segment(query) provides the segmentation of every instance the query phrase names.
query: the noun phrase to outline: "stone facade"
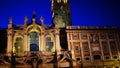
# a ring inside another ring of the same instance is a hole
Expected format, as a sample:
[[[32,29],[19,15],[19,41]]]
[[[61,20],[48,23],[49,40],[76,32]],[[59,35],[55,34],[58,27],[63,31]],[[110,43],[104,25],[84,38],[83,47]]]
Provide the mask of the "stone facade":
[[[107,67],[114,68],[119,68],[120,64],[120,57],[119,53],[120,49],[120,38],[119,29],[118,29],[115,27],[100,27],[96,26],[98,27],[93,26],[95,27],[75,26],[68,26],[66,30],[67,36],[68,45],[68,49],[71,51],[73,50],[74,53],[73,53],[75,57],[74,59],[76,59],[78,66],[79,64],[81,68],[92,68],[90,67],[97,68],[109,68]]]
[[[25,16],[25,21],[23,27],[19,27],[17,30],[14,26],[13,28],[12,18],[10,18],[10,24],[9,24],[7,32],[8,32],[8,38],[7,53],[9,53],[13,52],[15,56],[27,56],[23,58],[27,60],[36,57],[34,56],[31,57],[32,54],[37,55],[38,59],[42,60],[42,62],[37,66],[41,66],[47,68],[48,64],[51,68],[56,67],[69,67],[88,68],[92,68],[90,67],[97,68],[107,68],[109,67],[114,68],[118,68],[120,65],[120,58],[119,54],[120,48],[120,36],[119,32],[120,30],[116,27],[105,27],[107,26],[100,27],[96,26],[92,27],[84,26],[68,26],[65,28],[59,28],[57,24],[53,27],[45,25],[44,22],[44,18],[42,17],[41,16],[40,20],[42,24],[39,24],[37,23],[35,18],[32,18],[32,22],[29,24],[25,24],[27,23],[27,19]],[[16,45],[16,39],[22,38],[22,42],[18,43],[18,45]],[[65,45],[60,43],[66,38],[67,44]],[[17,46],[21,46],[21,49],[23,51],[18,51],[20,50],[16,48]],[[38,46],[38,49],[39,50],[34,49],[37,48],[37,47],[30,47],[34,44],[37,44],[33,46]],[[37,64],[38,61],[36,59],[33,64]],[[34,36],[34,33],[39,33],[35,36],[36,38],[31,38],[34,37]],[[28,63],[26,62],[21,62],[24,63]],[[61,36],[63,36],[62,38],[61,40]],[[56,22],[55,19],[54,22]],[[20,43],[21,43],[23,44],[21,45]],[[32,32],[33,34],[31,34]],[[32,39],[32,41],[30,40]],[[51,42],[50,40],[51,38]],[[64,32],[61,32],[62,31]],[[39,42],[36,42],[37,41]]]
[[[48,39],[46,38],[50,38],[47,40],[51,40],[50,42],[54,43],[51,45],[53,46],[52,49],[54,53],[56,48],[58,52],[59,50],[60,52],[61,47],[60,49],[59,33],[59,30],[61,30],[57,28],[49,29],[45,28],[44,25],[41,25],[37,24],[36,20],[37,19],[33,18],[31,23],[29,24],[31,25],[26,25],[26,21],[25,21],[24,25],[19,26],[19,25],[14,27],[12,23],[11,22],[8,26],[7,34],[8,32],[8,41],[7,52],[12,52],[12,50],[15,54],[17,52],[16,49],[18,50],[21,49],[22,51],[20,52],[31,51],[30,49],[30,45],[35,44],[37,44],[38,48],[37,52],[38,51],[46,51],[46,47],[48,46],[44,46],[47,44],[46,40]],[[20,49],[17,49],[17,47],[17,46],[21,46],[22,47],[18,47]],[[26,18],[24,19],[26,20]],[[41,21],[42,23],[42,20]]]
[[[0,60],[0,68],[4,67],[8,68],[12,67],[21,68],[60,68],[64,67],[81,68],[119,68],[120,66],[120,31],[118,28],[114,27],[110,27],[102,26],[104,27],[97,26],[91,27],[93,26],[72,26],[70,21],[70,17],[69,0],[51,0],[52,4],[52,10],[53,16],[52,14],[53,20],[52,25],[48,25],[44,24],[44,18],[40,16],[40,24],[36,19],[36,15],[34,12],[33,15],[32,20],[29,24],[27,16],[24,19],[24,24],[22,25],[17,25],[13,23],[12,18],[13,17],[10,17],[7,31],[7,44],[6,53],[5,55],[1,55]],[[63,11],[58,11],[61,10]]]

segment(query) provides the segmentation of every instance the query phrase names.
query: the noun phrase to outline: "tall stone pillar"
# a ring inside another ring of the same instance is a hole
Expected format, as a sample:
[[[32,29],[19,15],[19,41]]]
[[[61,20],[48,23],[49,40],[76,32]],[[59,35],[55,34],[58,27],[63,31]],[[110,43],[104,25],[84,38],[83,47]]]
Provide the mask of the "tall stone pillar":
[[[12,25],[12,17],[10,17],[8,26],[7,35],[7,52],[12,52],[13,50],[12,51],[13,43],[13,38]]]
[[[67,36],[68,46],[68,50],[71,51],[72,57],[72,59],[76,60],[75,59],[74,46],[72,41],[72,44],[70,44],[70,37],[73,42],[72,38],[72,34],[68,31],[65,32],[67,32]]]
[[[77,66],[76,61],[75,54],[74,48],[74,44],[73,41],[74,41],[72,37],[74,36],[72,36],[74,32],[73,32],[71,33],[70,34],[72,43],[71,41],[71,43],[72,47],[71,45],[71,50],[72,60],[75,60],[75,61],[72,61],[72,65],[75,66]]]
[[[25,30],[24,37],[24,42],[23,51],[28,51],[27,46],[28,48],[27,41],[27,34]]]
[[[72,41],[72,45],[71,52],[73,61],[74,60],[76,60],[75,57],[74,46],[74,45]],[[73,41],[73,39],[71,40]]]
[[[23,47],[23,51],[28,51],[27,46],[28,48],[27,41],[27,26],[28,18],[29,17],[25,16],[24,21],[24,42],[22,43],[24,43]]]
[[[12,30],[8,30],[7,39],[8,37],[7,44],[7,53],[10,52],[14,51],[12,50],[13,44],[13,39],[12,34]]]
[[[56,28],[55,31],[55,40],[56,44],[55,45],[55,49],[57,52],[57,54],[60,54],[61,47],[60,44],[60,39],[59,35],[60,29]]]
[[[45,41],[44,30],[41,30],[41,36],[40,41],[41,45],[39,45],[39,47],[41,51],[45,51]]]
[[[31,34],[27,33],[27,51],[30,51],[30,35]]]
[[[67,31],[67,35],[68,47],[69,52],[71,50],[70,39],[70,35],[69,37],[70,33],[68,32]]]

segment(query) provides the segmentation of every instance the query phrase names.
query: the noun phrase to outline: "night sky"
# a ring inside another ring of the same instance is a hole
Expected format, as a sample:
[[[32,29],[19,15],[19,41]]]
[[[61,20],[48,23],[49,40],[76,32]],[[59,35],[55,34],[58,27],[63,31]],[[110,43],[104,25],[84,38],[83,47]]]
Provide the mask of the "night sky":
[[[116,26],[120,27],[120,0],[70,0],[71,17],[72,23],[72,24],[76,26]],[[13,18],[13,23],[16,24],[23,24],[24,22],[24,16],[28,16],[29,22],[31,21],[32,16],[32,12],[35,11],[37,15],[37,19],[39,23],[40,22],[39,19],[42,15],[45,19],[45,24],[52,24],[52,17],[51,8],[51,4],[50,0],[0,0],[0,27],[3,28],[7,28],[9,21],[9,17],[12,16]]]

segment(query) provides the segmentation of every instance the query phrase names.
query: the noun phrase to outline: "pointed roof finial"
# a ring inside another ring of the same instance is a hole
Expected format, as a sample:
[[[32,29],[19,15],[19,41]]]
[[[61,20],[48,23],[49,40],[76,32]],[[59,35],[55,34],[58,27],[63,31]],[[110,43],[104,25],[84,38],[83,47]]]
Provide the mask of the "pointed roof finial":
[[[24,27],[26,27],[27,26],[28,18],[26,15],[24,18]]]
[[[9,22],[8,29],[11,29],[12,27],[12,15],[9,19]]]
[[[37,12],[33,11],[32,18],[36,18],[36,13]]]
[[[40,19],[41,24],[44,28],[44,17],[41,16]]]
[[[41,23],[44,23],[44,17],[41,16],[40,19]]]
[[[9,23],[12,24],[12,20],[13,22],[12,15],[9,19]]]
[[[28,17],[26,15],[24,18],[24,23],[27,23],[28,21]]]

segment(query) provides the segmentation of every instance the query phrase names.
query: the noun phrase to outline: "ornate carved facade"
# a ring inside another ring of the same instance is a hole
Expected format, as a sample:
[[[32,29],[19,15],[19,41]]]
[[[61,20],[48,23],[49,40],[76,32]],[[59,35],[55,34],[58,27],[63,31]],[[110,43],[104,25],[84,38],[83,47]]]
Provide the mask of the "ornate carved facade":
[[[44,27],[45,25],[43,24],[41,25],[37,23],[35,18],[32,18],[32,22],[30,24],[26,24],[27,22],[27,17],[25,17],[25,18],[24,22],[25,20],[23,27],[22,25],[20,26],[14,26],[12,23],[12,19],[10,20],[10,24],[9,22],[7,33],[8,31],[8,43],[7,52],[11,52],[13,51],[15,53],[21,53],[27,51],[44,51],[51,52],[55,52],[55,49],[57,49],[57,51],[60,51],[61,47],[60,48],[59,34],[59,30],[58,28],[54,28],[50,29]],[[40,19],[42,24],[44,22],[42,16]]]

